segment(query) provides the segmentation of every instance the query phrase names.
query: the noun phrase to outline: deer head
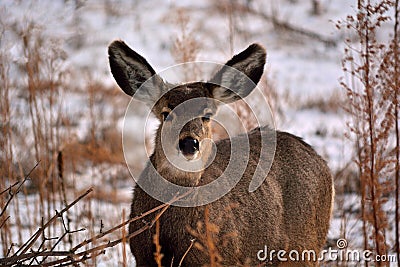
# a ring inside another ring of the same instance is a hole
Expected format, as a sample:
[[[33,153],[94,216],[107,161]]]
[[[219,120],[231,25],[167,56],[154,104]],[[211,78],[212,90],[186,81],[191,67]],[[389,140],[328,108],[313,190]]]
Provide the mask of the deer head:
[[[250,45],[247,49],[231,58],[209,81],[201,82],[194,82],[177,85],[166,82],[160,77],[143,57],[131,49],[122,41],[114,41],[109,47],[109,59],[112,73],[120,88],[127,94],[147,104],[155,115],[161,122],[156,134],[154,158],[157,170],[161,172],[174,170],[176,176],[189,176],[189,185],[197,181],[190,176],[194,173],[201,175],[201,171],[209,164],[213,154],[213,143],[211,139],[211,120],[216,113],[219,105],[223,103],[231,103],[249,95],[256,86],[262,75],[266,57],[265,49],[257,44]]]

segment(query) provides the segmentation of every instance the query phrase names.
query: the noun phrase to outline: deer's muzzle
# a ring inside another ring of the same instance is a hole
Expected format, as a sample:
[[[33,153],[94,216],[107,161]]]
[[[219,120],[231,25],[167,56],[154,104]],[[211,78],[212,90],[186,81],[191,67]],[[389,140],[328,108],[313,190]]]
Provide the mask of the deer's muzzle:
[[[192,158],[199,150],[199,141],[196,139],[191,138],[193,137],[186,137],[186,138],[179,140],[179,149],[183,154],[186,157]]]

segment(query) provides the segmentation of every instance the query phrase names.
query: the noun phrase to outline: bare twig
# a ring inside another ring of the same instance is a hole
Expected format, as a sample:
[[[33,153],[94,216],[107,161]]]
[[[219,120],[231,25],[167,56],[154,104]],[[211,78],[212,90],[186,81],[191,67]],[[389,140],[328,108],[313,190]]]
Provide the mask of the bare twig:
[[[14,187],[20,183],[21,182],[17,181],[12,185],[11,184],[8,188],[4,189],[1,193],[0,191],[0,195],[4,194],[5,192],[9,191]]]
[[[179,196],[174,197],[171,201],[162,204],[152,209],[126,221],[114,227],[95,236],[82,242],[70,250],[73,252],[77,251],[78,249],[103,237],[109,234],[134,221],[136,221],[145,217],[148,215],[153,213],[158,210],[162,209],[162,211],[156,216],[155,220],[152,221],[147,228],[143,230],[143,231],[151,227],[152,227],[155,222],[161,215],[171,204],[180,199],[183,198],[192,192],[194,192],[192,190],[188,190],[187,192]],[[125,237],[126,240],[130,240],[134,235],[131,234]],[[138,230],[138,231],[142,232],[142,228]]]
[[[7,221],[8,219],[9,221],[10,216],[7,216],[4,221],[2,221],[0,225],[0,229],[4,226]]]
[[[89,194],[94,189],[89,189],[75,200],[64,208],[64,209],[58,212],[38,229],[21,247],[16,253],[10,257],[0,258],[0,265],[9,265],[9,266],[28,259],[35,259],[39,256],[53,256],[68,255],[73,252],[53,251],[40,251],[28,253],[26,252],[32,247],[39,237],[43,235],[46,228],[53,223],[56,219],[60,217],[68,210],[78,202]],[[46,238],[45,237],[43,242],[50,239]],[[44,244],[42,243],[40,247]]]
[[[85,197],[94,190],[91,187],[90,189],[80,196],[50,219],[50,220],[35,232],[35,234],[18,250],[15,254],[15,255],[19,254],[20,255],[26,253],[27,250],[31,248],[38,238],[43,234],[45,229],[58,218],[78,202]]]
[[[45,223],[43,222],[41,227],[30,237],[14,255],[4,258],[0,258],[0,266],[15,266],[29,260],[29,265],[52,266],[66,266],[80,263],[104,253],[106,249],[113,247],[132,238],[154,226],[154,225],[171,204],[194,191],[189,190],[185,193],[174,197],[170,202],[162,204],[138,216],[131,218],[108,230],[104,231],[93,237],[83,241],[68,251],[59,251],[55,250],[61,241],[69,234],[84,230],[80,229],[72,232],[67,226],[62,215],[78,202],[88,195],[93,189],[89,189],[75,200],[59,212],[58,212]],[[126,226],[128,224],[156,212],[158,212],[151,221],[139,229],[127,235],[123,234],[122,237],[112,241],[106,241],[94,247],[78,252],[79,249],[94,242],[99,239]],[[64,233],[59,237],[47,238],[44,233],[45,229],[60,217],[63,227]],[[37,251],[27,252],[42,235],[43,239]],[[44,243],[50,240],[57,240],[49,250],[43,249]],[[51,260],[44,262],[50,257],[64,257],[60,259]]]
[[[38,251],[36,252],[31,252],[20,255],[8,257],[9,258],[4,258],[0,259],[0,265],[3,266],[11,266],[18,263],[29,259],[33,259],[42,256],[48,257],[51,256],[73,256],[73,253],[69,251]]]
[[[158,206],[140,215],[130,219],[114,227],[95,236],[89,239],[85,240],[71,249],[72,253],[76,251],[82,247],[91,243],[99,239],[104,237],[104,236],[116,231],[117,230],[132,222],[140,219],[160,209],[162,209],[169,205],[169,203],[165,203],[163,204]],[[129,235],[124,238],[128,240]]]
[[[163,255],[161,252],[161,245],[159,241],[160,233],[160,223],[158,219],[156,222],[156,232],[153,237],[153,242],[155,246],[154,258],[158,267],[162,267],[162,261]]]
[[[19,185],[15,192],[12,192],[12,186],[13,188],[15,184],[9,187],[6,191],[9,191],[10,197],[7,201],[5,205],[0,213],[0,217],[3,215],[6,210],[8,206],[11,202],[15,195],[19,193],[23,185],[29,177],[32,172],[36,169],[39,164],[39,162],[36,163],[36,164],[29,172],[24,178],[21,182],[16,182],[20,184]],[[4,192],[3,190],[2,194]]]
[[[126,267],[127,265],[127,259],[126,242],[126,228],[124,227],[121,228],[122,240],[122,253],[123,263],[123,267]],[[125,209],[123,209],[122,212],[122,220],[125,221]]]
[[[194,238],[190,240],[191,242],[188,248],[185,252],[180,261],[178,267],[181,267],[184,259],[190,250],[193,246],[196,240],[195,238]]]
[[[120,238],[94,247],[83,251],[78,253],[72,253],[75,251],[70,250],[70,254],[64,256],[69,256],[68,257],[54,261],[41,264],[41,266],[65,266],[59,264],[66,263],[70,264],[82,262],[90,258],[95,257],[92,255],[99,255],[97,254],[100,250],[100,254],[106,249],[116,246],[124,240],[128,240],[150,228],[160,217],[167,209],[171,205],[169,204],[166,205],[163,205],[162,209],[150,223],[146,225],[134,232],[125,237]],[[77,246],[82,247],[82,243],[89,244],[86,240]],[[127,221],[119,225],[125,225],[133,219]],[[73,260],[72,257],[77,258],[82,257],[77,260]],[[120,229],[113,227],[114,231]],[[93,237],[92,239],[89,243],[94,241]],[[139,219],[135,217],[134,219]],[[106,231],[109,233],[111,231]]]

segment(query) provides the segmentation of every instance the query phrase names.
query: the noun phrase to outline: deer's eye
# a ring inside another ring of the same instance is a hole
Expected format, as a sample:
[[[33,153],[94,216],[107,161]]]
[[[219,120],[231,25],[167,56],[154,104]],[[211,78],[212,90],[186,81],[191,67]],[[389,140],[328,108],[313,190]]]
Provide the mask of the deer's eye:
[[[162,112],[161,114],[163,118],[164,121],[168,121],[172,120],[172,116],[169,116],[170,113],[168,112]]]
[[[207,113],[204,115],[203,115],[202,119],[205,123],[206,122],[210,121],[210,119],[213,115],[213,114],[209,112]]]

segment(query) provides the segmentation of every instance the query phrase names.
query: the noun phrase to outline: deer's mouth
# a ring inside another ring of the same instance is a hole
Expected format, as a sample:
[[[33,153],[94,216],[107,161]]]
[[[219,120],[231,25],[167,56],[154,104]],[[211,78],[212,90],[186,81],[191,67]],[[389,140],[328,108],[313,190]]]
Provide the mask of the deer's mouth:
[[[178,144],[179,150],[183,155],[184,155],[186,159],[191,160],[193,160],[197,155],[199,151],[199,142],[198,140],[191,137],[186,137],[184,138],[179,140],[179,146]]]

